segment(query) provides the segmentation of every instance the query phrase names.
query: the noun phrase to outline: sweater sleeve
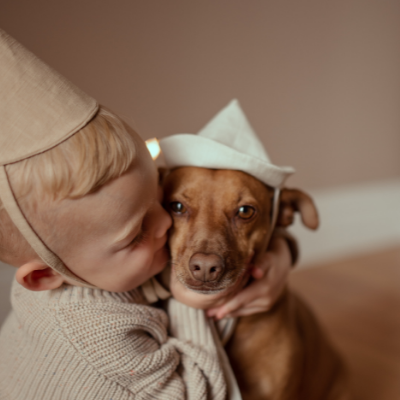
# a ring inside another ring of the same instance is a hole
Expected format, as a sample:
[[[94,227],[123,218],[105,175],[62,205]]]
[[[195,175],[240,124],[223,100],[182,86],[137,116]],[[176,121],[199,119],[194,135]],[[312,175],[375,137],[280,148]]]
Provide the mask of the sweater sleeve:
[[[91,289],[83,289],[87,295],[77,301],[65,303],[60,301],[54,309],[55,315],[65,336],[80,355],[97,373],[121,386],[131,393],[135,399],[188,399],[192,400],[225,399],[225,392],[223,374],[214,353],[199,346],[168,337],[167,327],[168,319],[164,311],[146,305],[127,302],[116,301],[108,294],[93,300],[93,296],[87,296]]]

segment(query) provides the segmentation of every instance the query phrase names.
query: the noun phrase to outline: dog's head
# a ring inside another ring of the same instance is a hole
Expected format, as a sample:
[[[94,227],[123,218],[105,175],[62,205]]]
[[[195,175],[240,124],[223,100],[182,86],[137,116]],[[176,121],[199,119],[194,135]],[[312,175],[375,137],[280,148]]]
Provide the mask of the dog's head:
[[[216,170],[192,167],[182,167],[172,171],[164,178],[164,205],[173,218],[173,225],[170,231],[169,244],[171,253],[173,273],[184,286],[200,293],[213,294],[227,291],[247,278],[249,266],[256,261],[258,256],[266,251],[268,234],[271,223],[271,213],[273,190],[253,177],[243,172],[230,170]],[[318,216],[314,205],[310,197],[301,191],[284,189],[281,194],[279,215],[277,225],[286,226],[292,224],[294,212],[299,211],[306,226],[316,228],[318,224]]]

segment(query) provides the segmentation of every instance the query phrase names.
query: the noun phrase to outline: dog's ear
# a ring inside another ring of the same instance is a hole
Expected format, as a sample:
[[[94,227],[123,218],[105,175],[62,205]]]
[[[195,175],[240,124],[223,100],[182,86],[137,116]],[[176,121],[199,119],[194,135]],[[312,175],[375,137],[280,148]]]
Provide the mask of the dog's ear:
[[[291,189],[283,188],[280,195],[279,212],[277,222],[277,226],[286,227],[292,224],[294,220],[294,213],[299,211],[303,224],[310,229],[317,230],[319,223],[319,219],[316,207],[311,197],[306,193],[296,189]]]

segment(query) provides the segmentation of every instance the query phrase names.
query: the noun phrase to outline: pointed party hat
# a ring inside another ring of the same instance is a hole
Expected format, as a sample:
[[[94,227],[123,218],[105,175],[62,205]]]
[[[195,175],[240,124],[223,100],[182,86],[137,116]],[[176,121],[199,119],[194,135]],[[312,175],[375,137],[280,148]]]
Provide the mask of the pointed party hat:
[[[184,166],[192,166],[215,169],[230,169],[243,171],[253,176],[271,187],[278,188],[282,187],[287,177],[294,173],[294,169],[290,167],[279,167],[272,164],[261,142],[249,123],[237,100],[233,100],[212,119],[197,135],[191,134],[177,134],[161,139],[160,144],[167,167],[172,168]]]
[[[48,150],[66,140],[89,122],[98,111],[98,103],[44,63],[15,40],[0,29],[0,198],[5,209],[14,223],[28,242],[45,263],[61,274],[81,283],[87,284],[74,275],[51,250],[38,235],[23,213],[19,206],[11,187],[5,165],[20,161]]]

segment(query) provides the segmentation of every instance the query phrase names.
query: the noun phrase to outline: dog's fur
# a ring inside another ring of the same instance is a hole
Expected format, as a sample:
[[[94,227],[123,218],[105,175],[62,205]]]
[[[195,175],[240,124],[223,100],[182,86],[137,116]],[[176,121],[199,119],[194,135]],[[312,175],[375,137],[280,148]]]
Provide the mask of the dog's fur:
[[[267,248],[267,240],[271,216],[272,190],[256,179],[242,172],[229,170],[214,170],[191,167],[174,169],[165,179],[165,207],[171,211],[174,223],[171,229],[169,243],[172,260],[172,272],[182,285],[199,293],[218,295],[220,300],[225,300],[247,283],[249,276],[248,268]],[[301,300],[287,289],[270,312],[240,318],[233,336],[227,346],[227,351],[244,399],[295,400],[342,400],[349,399],[340,359],[332,349],[311,312]],[[292,223],[294,211],[299,211],[306,226],[316,228],[318,224],[318,216],[312,200],[305,194],[297,190],[284,189],[281,195],[278,225],[286,226]],[[239,208],[243,206],[250,206],[251,210]],[[206,265],[207,275],[201,268]]]

